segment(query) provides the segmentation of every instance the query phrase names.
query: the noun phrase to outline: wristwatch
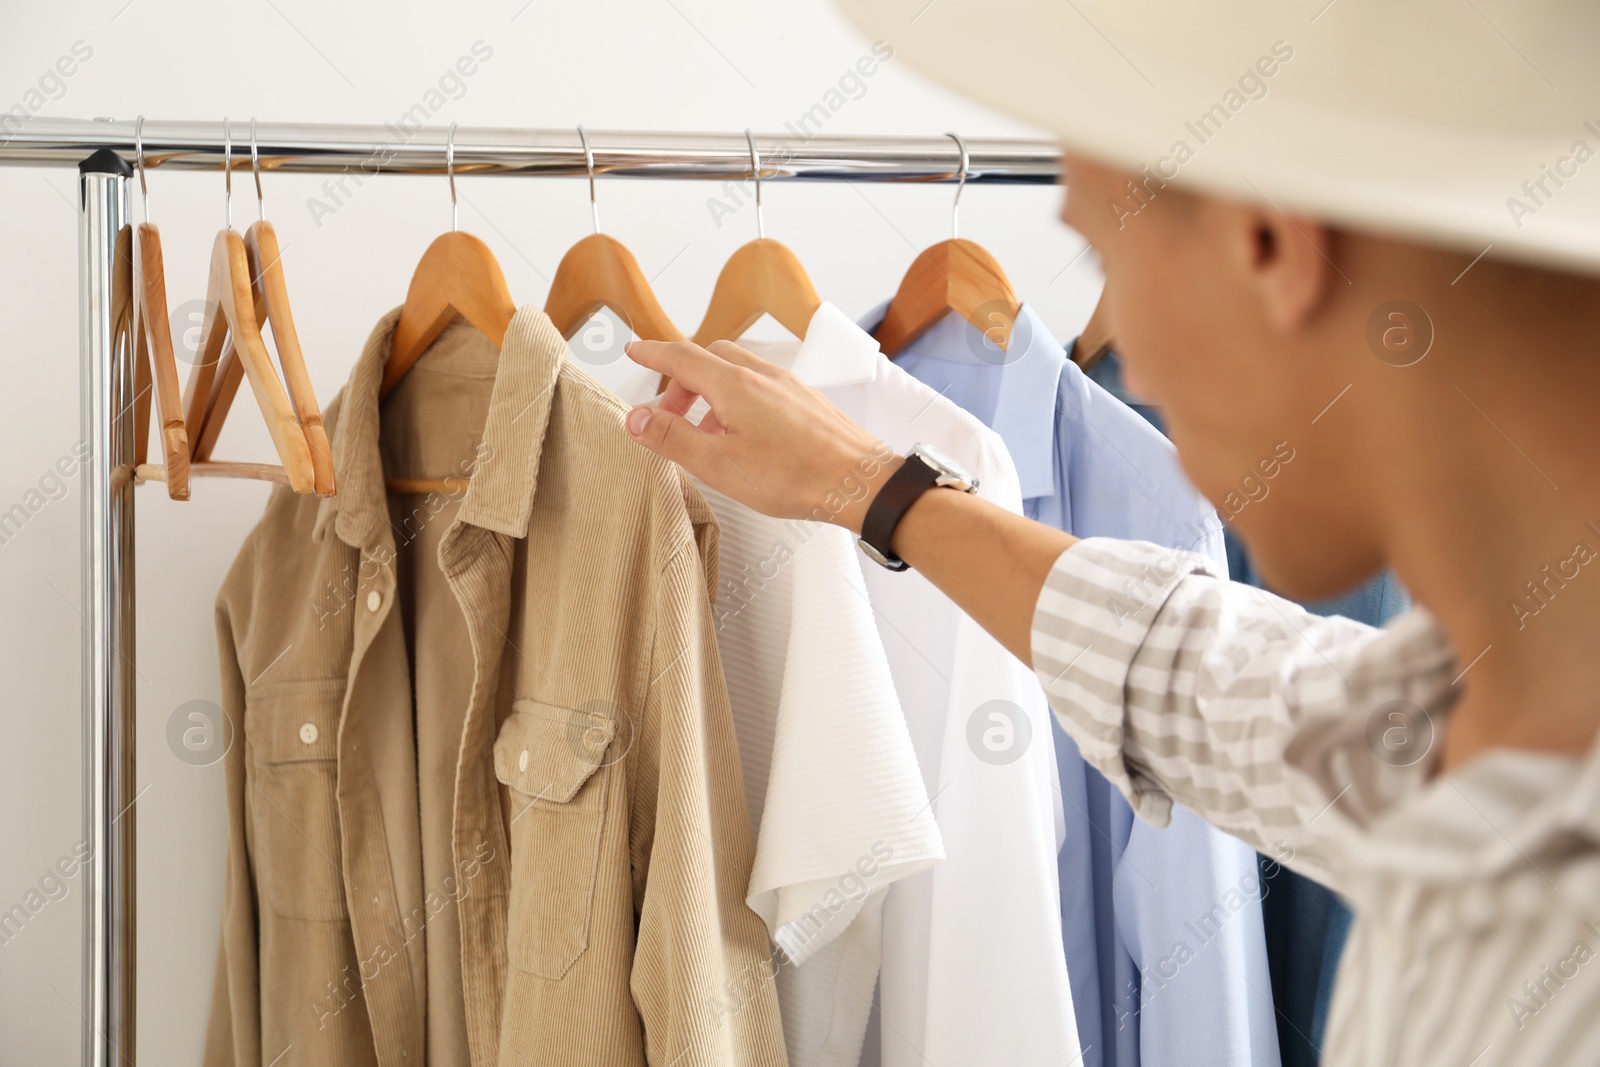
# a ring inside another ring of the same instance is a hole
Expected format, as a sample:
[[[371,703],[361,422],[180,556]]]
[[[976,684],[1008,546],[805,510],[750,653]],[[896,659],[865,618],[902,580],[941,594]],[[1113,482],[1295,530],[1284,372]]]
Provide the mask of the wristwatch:
[[[923,493],[935,488],[949,488],[973,494],[978,486],[978,481],[955,463],[929,445],[918,443],[913,446],[901,467],[882,485],[863,519],[861,535],[858,542],[862,550],[877,563],[891,571],[905,571],[909,565],[894,555],[890,547],[893,534],[902,518]]]

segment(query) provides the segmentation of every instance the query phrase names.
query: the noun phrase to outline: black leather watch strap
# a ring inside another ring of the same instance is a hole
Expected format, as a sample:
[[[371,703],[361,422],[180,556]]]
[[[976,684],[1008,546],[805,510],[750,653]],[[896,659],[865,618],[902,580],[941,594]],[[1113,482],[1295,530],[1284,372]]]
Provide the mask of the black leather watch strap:
[[[891,570],[905,570],[908,566],[891,551],[890,544],[895,530],[906,513],[920,496],[937,485],[940,473],[913,452],[879,490],[863,519],[861,541],[875,551]]]

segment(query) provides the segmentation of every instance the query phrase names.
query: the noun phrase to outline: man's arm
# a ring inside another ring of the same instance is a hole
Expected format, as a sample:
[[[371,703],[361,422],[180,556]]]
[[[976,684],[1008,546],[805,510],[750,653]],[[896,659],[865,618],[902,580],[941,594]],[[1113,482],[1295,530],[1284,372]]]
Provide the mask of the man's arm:
[[[1165,825],[1173,801],[1313,877],[1338,887],[1323,845],[1346,815],[1427,770],[1424,764],[1401,770],[1367,757],[1360,727],[1372,709],[1404,696],[1427,674],[1445,686],[1455,667],[1446,647],[1414,643],[1408,670],[1374,675],[1353,687],[1333,660],[1354,657],[1381,632],[1343,618],[1321,618],[1271,594],[1217,578],[1204,558],[1140,542],[1073,538],[962,492],[928,491],[906,512],[891,547],[1035,671],[1059,720],[1088,760],[1154,825]],[[689,343],[634,342],[629,355],[674,380],[657,405],[630,411],[627,429],[646,447],[687,467],[707,484],[771,516],[802,518],[822,513],[856,533],[878,487],[898,468],[899,457],[884,463],[885,447],[794,376],[725,341],[704,350]],[[1308,718],[1323,721],[1314,743],[1348,748],[1354,757],[1300,753],[1301,772],[1290,767],[1286,751]],[[681,416],[702,395],[712,408],[697,427]]]
[[[891,543],[895,554],[919,571],[1018,658],[1032,668],[1031,632],[1035,603],[1054,562],[1077,538],[1006,510],[973,494],[935,489],[922,495],[898,524]]]
[[[628,431],[647,448],[682,465],[705,483],[755,509],[777,517],[812,517],[820,501],[840,497],[840,486],[865,486],[865,491],[851,493],[841,509],[821,509],[855,534],[876,491],[903,461],[863,462],[883,454],[883,445],[842,415],[823,395],[788,372],[728,342],[714,342],[707,350],[688,342],[639,341],[628,347],[630,358],[673,379],[656,405],[634,409],[628,416]],[[1022,661],[1031,666],[1030,635],[1035,602],[1054,561],[1078,539],[964,493],[936,489],[926,493],[906,512],[891,541],[895,553],[927,578]],[[682,416],[702,396],[712,408],[697,427]]]

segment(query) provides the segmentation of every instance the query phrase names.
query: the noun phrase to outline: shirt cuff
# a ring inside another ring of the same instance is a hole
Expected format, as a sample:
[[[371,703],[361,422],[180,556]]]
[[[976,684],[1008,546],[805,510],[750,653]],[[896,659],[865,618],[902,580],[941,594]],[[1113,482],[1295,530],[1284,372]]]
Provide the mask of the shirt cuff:
[[[1129,669],[1150,636],[1158,614],[1178,583],[1191,576],[1223,577],[1218,566],[1204,556],[1146,542],[1106,538],[1080,539],[1058,557],[1041,590],[1032,621],[1031,645],[1034,670],[1061,725],[1077,744],[1084,758],[1122,792],[1137,815],[1156,826],[1167,825],[1172,802],[1165,790],[1126,758],[1126,694]]]

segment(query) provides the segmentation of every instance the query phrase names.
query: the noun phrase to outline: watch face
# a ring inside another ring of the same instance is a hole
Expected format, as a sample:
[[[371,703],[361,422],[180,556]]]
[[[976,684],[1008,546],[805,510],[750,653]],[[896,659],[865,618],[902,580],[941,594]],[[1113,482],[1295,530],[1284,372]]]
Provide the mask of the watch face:
[[[975,486],[976,482],[970,473],[935,447],[924,443],[917,443],[911,451],[921,458],[941,475],[940,484],[958,483],[963,486]]]

